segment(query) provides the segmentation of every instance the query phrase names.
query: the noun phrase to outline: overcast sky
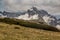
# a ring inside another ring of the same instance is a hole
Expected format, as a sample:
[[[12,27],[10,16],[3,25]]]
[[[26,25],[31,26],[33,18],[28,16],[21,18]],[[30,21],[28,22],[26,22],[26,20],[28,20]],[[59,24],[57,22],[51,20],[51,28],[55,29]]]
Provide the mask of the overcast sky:
[[[0,0],[0,10],[13,11],[18,11],[30,9],[32,6],[35,6],[39,9],[43,9],[47,11],[51,14],[58,15],[60,15],[60,0],[35,0],[35,3],[34,0]]]

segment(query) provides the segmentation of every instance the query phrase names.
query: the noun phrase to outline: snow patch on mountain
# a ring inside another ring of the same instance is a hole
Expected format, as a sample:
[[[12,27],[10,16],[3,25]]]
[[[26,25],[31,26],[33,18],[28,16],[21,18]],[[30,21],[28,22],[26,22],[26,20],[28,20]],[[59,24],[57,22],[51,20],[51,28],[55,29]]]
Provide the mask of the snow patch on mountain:
[[[56,25],[56,27],[59,31],[60,29],[60,25]]]
[[[29,17],[28,13],[26,13],[26,14],[18,16],[17,19],[29,20],[34,20],[38,19],[38,14],[36,14],[32,16]]]
[[[55,19],[52,17],[51,19],[51,16],[46,15],[44,16],[43,17],[44,21],[49,25],[54,25],[49,23],[51,23],[51,22],[55,24],[57,23],[54,23]]]

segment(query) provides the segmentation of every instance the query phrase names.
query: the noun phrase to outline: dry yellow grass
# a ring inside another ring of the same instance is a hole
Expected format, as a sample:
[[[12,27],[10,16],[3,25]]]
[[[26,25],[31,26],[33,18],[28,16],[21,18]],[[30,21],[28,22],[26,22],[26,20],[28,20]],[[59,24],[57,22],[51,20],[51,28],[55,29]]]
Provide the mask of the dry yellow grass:
[[[60,40],[60,32],[56,32],[44,30],[39,29],[29,28],[23,26],[15,25],[12,24],[12,25],[4,23],[0,23],[0,40]]]

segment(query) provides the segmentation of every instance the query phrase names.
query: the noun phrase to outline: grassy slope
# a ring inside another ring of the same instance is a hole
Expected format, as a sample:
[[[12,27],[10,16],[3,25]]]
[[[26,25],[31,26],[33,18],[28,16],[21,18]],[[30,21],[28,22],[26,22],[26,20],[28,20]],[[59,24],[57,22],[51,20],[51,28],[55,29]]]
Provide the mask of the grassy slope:
[[[26,27],[17,25],[11,24],[1,23],[0,21],[0,40],[60,40],[60,32],[56,32],[44,30],[31,28]],[[16,27],[17,27],[17,28],[16,29]]]
[[[12,24],[19,25],[32,28],[43,29],[47,30],[58,31],[56,28],[43,23],[44,22],[38,22],[40,23],[36,22],[38,23],[35,22],[22,20],[15,19],[5,18],[0,18],[0,22],[7,23],[8,24]]]
[[[40,24],[38,23],[27,21],[14,19],[5,18],[1,19],[0,17],[0,40],[60,40],[60,32],[48,31],[49,30],[43,30],[41,29],[46,29],[55,30],[56,31],[57,29],[52,27],[45,24],[41,24],[40,22]],[[37,29],[36,30],[36,28],[37,28]]]

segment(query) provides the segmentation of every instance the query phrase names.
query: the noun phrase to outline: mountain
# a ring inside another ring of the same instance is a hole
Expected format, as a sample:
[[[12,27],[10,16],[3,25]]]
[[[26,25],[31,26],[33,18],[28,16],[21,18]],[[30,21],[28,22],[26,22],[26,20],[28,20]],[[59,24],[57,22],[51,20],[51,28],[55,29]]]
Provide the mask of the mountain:
[[[8,12],[4,11],[0,13],[1,14],[0,18],[2,16],[6,16],[8,18],[12,18],[20,16],[20,11],[19,13],[17,12]]]
[[[25,14],[18,16],[20,17],[16,17],[19,19],[30,20],[38,20],[39,22],[43,22],[49,24],[47,25],[56,26],[57,25],[57,21],[56,17],[49,14],[48,13],[47,11],[43,10],[39,10],[35,7],[31,7],[33,8],[27,10],[27,12],[23,13]]]
[[[43,23],[50,25],[58,29],[59,28],[60,29],[59,26],[60,26],[60,23],[58,23],[58,19],[55,16],[52,16],[52,15],[48,14],[48,12],[44,10],[38,10],[36,7],[33,7],[32,8],[27,10],[28,11],[17,13],[17,12],[6,12],[5,10],[4,12],[0,12],[1,15],[2,15],[2,17],[7,17],[7,18],[16,18],[16,19],[23,19],[23,20],[32,20],[32,21],[43,22]],[[58,26],[59,25],[59,26]]]
[[[44,15],[48,15],[48,13],[44,10],[39,10],[35,7],[31,7],[33,8],[29,9],[24,13],[23,13],[18,17],[16,18],[20,19],[29,20],[37,20],[41,22],[44,22],[44,19],[42,18]]]
[[[60,15],[53,15],[58,19],[60,19]]]

